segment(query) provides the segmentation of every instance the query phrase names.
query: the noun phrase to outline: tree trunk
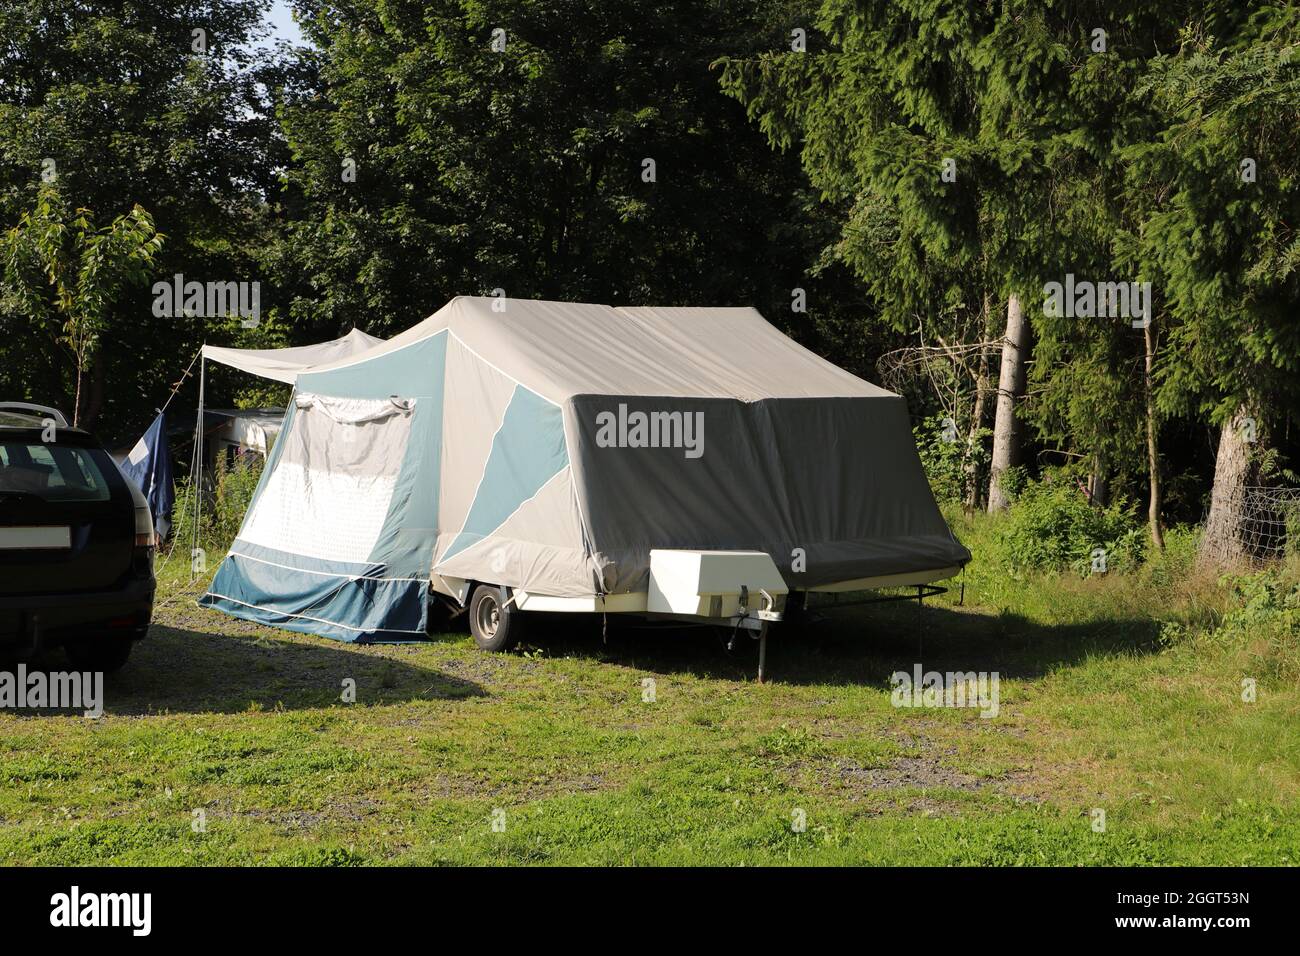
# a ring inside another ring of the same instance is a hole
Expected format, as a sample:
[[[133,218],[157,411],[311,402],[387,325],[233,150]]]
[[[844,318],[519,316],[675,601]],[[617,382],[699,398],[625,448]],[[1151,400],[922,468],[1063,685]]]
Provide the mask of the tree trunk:
[[[1089,502],[1094,508],[1105,508],[1109,503],[1109,462],[1107,456],[1099,452],[1093,455],[1093,466],[1088,485]]]
[[[1013,295],[1008,298],[1006,330],[1003,343],[994,428],[988,500],[989,513],[1005,510],[1009,505],[1009,499],[998,484],[1001,474],[1015,463],[1017,430],[1016,423],[1016,402],[1023,390],[1028,349],[1028,326],[1018,297]]]
[[[81,359],[78,357],[76,368],[75,389],[73,407],[73,419],[72,424],[74,428],[80,426],[80,416],[82,392],[83,372],[84,371]]]
[[[1147,449],[1149,480],[1149,499],[1148,518],[1152,543],[1160,552],[1165,550],[1161,517],[1162,490],[1158,456],[1157,425],[1153,386],[1154,344],[1154,334],[1152,322],[1148,322],[1144,330],[1145,365],[1144,374]]]
[[[97,354],[91,365],[89,387],[84,409],[81,413],[81,427],[90,430],[94,428],[103,408],[104,394],[105,362],[102,354]]]
[[[1221,431],[1217,454],[1210,509],[1198,555],[1198,565],[1213,566],[1235,563],[1245,557],[1246,553],[1241,532],[1244,514],[1245,492],[1251,467],[1250,440],[1257,428],[1249,403],[1243,403]]]
[[[989,386],[989,367],[988,356],[981,345],[976,368],[974,400],[963,463],[965,490],[964,507],[967,513],[974,512],[981,504],[981,490],[979,484],[979,462],[976,454],[977,446],[983,443],[977,436],[983,425]],[[980,343],[988,339],[991,313],[990,295],[986,292],[983,299]]]

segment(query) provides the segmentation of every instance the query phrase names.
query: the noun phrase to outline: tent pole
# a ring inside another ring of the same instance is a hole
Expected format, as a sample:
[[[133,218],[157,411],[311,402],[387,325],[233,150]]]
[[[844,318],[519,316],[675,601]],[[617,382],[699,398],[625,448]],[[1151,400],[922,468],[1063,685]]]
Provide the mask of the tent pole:
[[[918,644],[918,661],[923,660],[924,650],[924,632],[923,609],[923,601],[925,594],[923,585],[916,585],[917,595],[916,593],[917,607],[915,622]]]
[[[202,474],[204,465],[203,450],[205,387],[205,360],[200,357],[199,394],[194,455],[195,467],[191,475],[191,485],[195,498],[194,524],[192,531],[191,564],[191,583],[196,576],[195,559],[198,551],[199,525],[201,520]]]

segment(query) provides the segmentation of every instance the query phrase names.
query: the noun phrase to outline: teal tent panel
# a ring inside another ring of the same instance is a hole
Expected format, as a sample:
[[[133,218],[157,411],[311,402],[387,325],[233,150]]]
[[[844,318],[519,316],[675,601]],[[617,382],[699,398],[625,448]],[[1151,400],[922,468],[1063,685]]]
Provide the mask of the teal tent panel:
[[[381,566],[363,566],[348,562],[330,562],[237,541],[199,603],[245,620],[351,642],[385,642],[419,640],[426,636],[426,580],[397,577]]]
[[[438,512],[440,495],[442,434],[446,369],[447,335],[443,334],[419,344],[429,346],[419,351],[429,383],[424,386],[430,394],[418,396],[404,459],[385,523],[370,558],[401,574],[428,577],[438,530]]]
[[[406,398],[436,397],[442,401],[447,333],[444,331],[381,355],[359,360],[352,364],[333,369],[300,374],[295,385],[299,391],[340,397],[380,399],[395,396]]]
[[[440,559],[445,560],[488,536],[568,464],[561,408],[520,385],[515,390],[492,443],[482,477],[463,527]]]

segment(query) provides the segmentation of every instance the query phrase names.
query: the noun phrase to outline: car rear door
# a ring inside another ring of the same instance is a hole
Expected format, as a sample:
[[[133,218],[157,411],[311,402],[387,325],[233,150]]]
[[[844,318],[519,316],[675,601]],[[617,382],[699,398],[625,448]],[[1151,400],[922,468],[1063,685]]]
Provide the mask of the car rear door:
[[[67,434],[52,442],[41,441],[39,435],[0,432],[0,597],[107,590],[117,585],[130,570],[135,534],[134,506],[129,487],[107,453],[93,445],[87,436]]]

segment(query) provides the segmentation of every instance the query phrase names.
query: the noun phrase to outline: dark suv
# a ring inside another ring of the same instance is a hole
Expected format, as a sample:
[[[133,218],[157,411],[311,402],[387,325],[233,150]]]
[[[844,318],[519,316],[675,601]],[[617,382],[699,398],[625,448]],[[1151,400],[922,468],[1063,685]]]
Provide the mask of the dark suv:
[[[63,645],[75,669],[106,671],[119,669],[126,661],[134,641],[144,636],[150,622],[155,588],[153,523],[145,497],[120,471],[106,451],[85,431],[67,426],[57,411],[0,410],[0,655],[26,657],[45,647]]]

